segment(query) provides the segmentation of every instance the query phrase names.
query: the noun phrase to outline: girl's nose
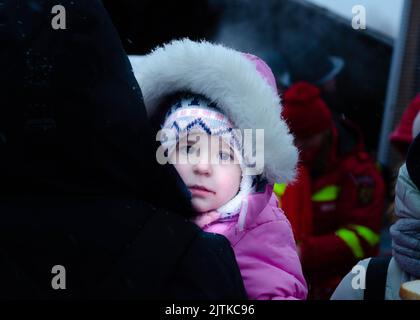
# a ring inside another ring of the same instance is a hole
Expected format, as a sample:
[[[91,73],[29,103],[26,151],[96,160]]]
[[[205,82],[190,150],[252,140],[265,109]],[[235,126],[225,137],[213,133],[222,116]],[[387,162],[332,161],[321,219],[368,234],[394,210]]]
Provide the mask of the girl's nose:
[[[202,156],[198,162],[199,163],[194,164],[193,170],[194,168],[194,173],[199,174],[206,175],[210,175],[212,172],[210,161],[207,160],[209,159],[205,159]]]

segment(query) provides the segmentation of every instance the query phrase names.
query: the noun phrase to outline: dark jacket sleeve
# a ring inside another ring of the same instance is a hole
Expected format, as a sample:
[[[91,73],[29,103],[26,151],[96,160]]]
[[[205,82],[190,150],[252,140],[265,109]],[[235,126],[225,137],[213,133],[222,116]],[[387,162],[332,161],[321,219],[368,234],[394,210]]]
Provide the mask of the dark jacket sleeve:
[[[175,275],[169,289],[169,295],[176,299],[214,299],[223,300],[227,299],[242,300],[247,299],[241,275],[232,249],[229,242],[224,236],[201,232],[192,243],[175,271]]]
[[[155,209],[144,203],[133,201],[127,202],[130,208],[120,209],[123,203],[114,204],[109,201],[104,200],[90,204],[67,203],[66,207],[38,208],[33,203],[25,204],[26,208],[13,203],[14,215],[0,224],[0,299],[70,299],[74,298],[89,299],[138,299],[142,300],[183,299],[247,299],[238,266],[232,249],[228,241],[223,236],[205,233],[196,226],[178,215],[161,209]],[[57,264],[63,265],[66,270],[66,290],[53,290],[51,286],[51,267]],[[0,202],[0,212],[6,212],[7,206]],[[60,219],[53,219],[60,212]],[[41,220],[39,212],[44,214]]]

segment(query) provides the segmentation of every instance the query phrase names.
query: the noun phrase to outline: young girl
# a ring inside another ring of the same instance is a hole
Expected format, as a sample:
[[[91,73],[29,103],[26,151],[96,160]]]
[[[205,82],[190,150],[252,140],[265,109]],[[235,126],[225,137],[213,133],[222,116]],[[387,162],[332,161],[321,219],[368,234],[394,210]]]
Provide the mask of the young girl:
[[[185,39],[168,44],[141,58],[131,58],[135,74],[142,90],[146,107],[150,117],[156,119],[160,113],[165,115],[161,122],[166,135],[161,144],[168,150],[169,158],[191,192],[191,202],[198,215],[194,221],[206,231],[224,235],[231,243],[250,299],[306,299],[307,291],[290,224],[278,205],[273,189],[274,182],[289,182],[294,178],[297,159],[297,152],[287,126],[279,117],[281,106],[273,74],[267,65],[257,57],[207,42],[195,42]],[[258,171],[259,162],[253,156],[259,149],[254,143],[251,149],[244,138],[244,129],[264,129],[262,173]]]

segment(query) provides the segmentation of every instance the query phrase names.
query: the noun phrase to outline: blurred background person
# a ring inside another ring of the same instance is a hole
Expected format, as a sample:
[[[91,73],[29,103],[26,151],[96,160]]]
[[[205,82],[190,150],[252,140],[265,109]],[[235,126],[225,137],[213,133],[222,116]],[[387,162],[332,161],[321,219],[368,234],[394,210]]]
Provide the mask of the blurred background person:
[[[306,202],[312,207],[307,213],[294,212],[290,214],[300,216],[306,215],[306,219],[300,219],[301,223],[310,225],[305,228],[308,233],[302,233],[297,236],[305,276],[309,285],[309,296],[313,299],[328,299],[342,278],[359,259],[378,254],[379,236],[384,200],[384,182],[372,158],[365,152],[362,134],[349,123],[344,120],[334,122],[331,112],[321,98],[319,89],[308,83],[300,82],[290,87],[284,94],[284,110],[282,114],[295,137],[295,142],[300,151],[300,162],[308,174],[304,174],[306,182],[299,182],[295,185],[286,186],[284,195],[279,195],[282,206],[289,206],[288,199]],[[295,197],[289,196],[287,192],[298,193]],[[305,191],[300,191],[301,186],[306,186]]]
[[[356,273],[349,273],[341,282],[330,299],[337,300],[400,300],[401,286],[408,282],[414,281],[420,279],[420,162],[420,135],[416,132],[417,136],[410,147],[407,156],[406,162],[401,166],[396,186],[395,213],[398,219],[391,228],[393,254],[386,259],[382,258],[370,258],[359,262],[357,266],[366,271],[365,283],[361,283],[364,288],[356,287],[352,285]]]

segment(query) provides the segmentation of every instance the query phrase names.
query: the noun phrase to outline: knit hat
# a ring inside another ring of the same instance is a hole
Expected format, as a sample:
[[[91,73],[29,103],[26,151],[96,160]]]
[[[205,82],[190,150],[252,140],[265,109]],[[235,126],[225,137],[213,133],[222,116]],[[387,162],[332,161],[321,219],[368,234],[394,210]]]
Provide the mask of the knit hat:
[[[216,109],[215,104],[203,96],[192,94],[182,94],[170,106],[165,118],[162,128],[165,133],[165,140],[161,143],[171,152],[183,136],[189,133],[198,132],[222,137],[235,151],[239,156],[242,149],[242,139],[238,136],[233,123],[222,113]]]
[[[412,132],[414,120],[420,111],[420,93],[412,100],[407,108],[404,112],[402,117],[398,125],[395,129],[390,136],[390,140],[394,145],[394,146],[398,148],[405,153],[406,149],[413,139]]]
[[[297,138],[304,139],[323,132],[331,128],[332,124],[332,115],[326,104],[322,99],[318,88],[306,82],[300,82],[291,86],[284,94],[284,105],[283,116],[289,125],[292,132]]]
[[[135,76],[141,88],[146,108],[150,118],[160,112],[159,108],[165,98],[178,92],[186,91],[205,96],[212,102],[234,123],[236,128],[241,129],[264,130],[264,161],[261,175],[270,183],[287,183],[294,179],[298,155],[297,150],[293,143],[293,138],[286,123],[279,117],[282,107],[275,83],[274,77],[270,69],[262,60],[255,56],[242,53],[224,46],[210,43],[205,41],[198,42],[186,39],[174,41],[158,48],[146,56],[129,56]]]
[[[236,196],[221,207],[217,209],[222,218],[226,217],[240,210],[242,199],[254,190],[253,183],[253,177],[247,174],[245,169],[248,164],[242,154],[243,151],[242,138],[239,131],[235,129],[234,124],[222,113],[217,109],[216,105],[203,96],[191,94],[184,94],[179,97],[170,107],[162,127],[165,131],[166,140],[161,144],[168,149],[170,154],[175,148],[175,147],[182,137],[190,133],[204,133],[210,135],[221,137],[234,151],[238,160],[239,158],[239,164],[242,170],[242,176],[239,191]]]

